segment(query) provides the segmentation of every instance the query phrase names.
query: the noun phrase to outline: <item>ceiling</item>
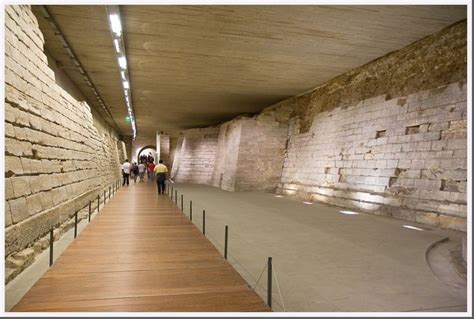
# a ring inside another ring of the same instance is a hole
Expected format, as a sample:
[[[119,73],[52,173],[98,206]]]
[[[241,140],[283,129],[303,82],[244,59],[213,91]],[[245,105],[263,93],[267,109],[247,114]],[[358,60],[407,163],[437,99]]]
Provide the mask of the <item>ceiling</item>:
[[[144,6],[125,5],[120,7],[138,135],[151,135],[158,131],[172,132],[182,129],[216,124],[244,113],[254,113],[276,102],[316,86],[338,75],[407,45],[466,17],[466,6],[218,6],[188,6],[166,5]],[[124,120],[127,114],[119,72],[106,13],[105,6],[45,6],[80,62],[108,108],[122,135],[132,135],[131,125]],[[59,40],[54,34],[38,9],[33,6],[45,38],[47,51],[64,66],[64,70],[91,104],[112,124],[112,120],[106,116],[78,70],[74,67]]]

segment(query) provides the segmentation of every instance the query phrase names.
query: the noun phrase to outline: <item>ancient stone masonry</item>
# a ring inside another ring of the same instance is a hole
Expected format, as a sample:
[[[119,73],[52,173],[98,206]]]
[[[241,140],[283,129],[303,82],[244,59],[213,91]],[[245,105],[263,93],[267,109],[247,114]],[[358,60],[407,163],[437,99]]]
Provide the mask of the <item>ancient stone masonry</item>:
[[[290,142],[284,166],[279,192],[369,212],[447,228],[466,230],[467,149],[466,28],[466,22],[462,21],[435,34],[330,81],[309,93],[296,97],[296,116],[290,122]]]
[[[175,154],[176,169],[173,164],[172,176],[175,176],[177,182],[186,182],[206,184],[210,184],[212,179],[212,174],[215,161],[218,132],[219,128],[217,127],[209,127],[211,128],[199,129],[193,129],[185,131],[179,155]]]
[[[317,87],[310,92],[296,97],[297,102],[296,113],[300,120],[300,129],[302,133],[308,132],[311,126],[314,117],[317,113],[330,110],[337,107],[347,107],[351,105],[355,105],[360,101],[379,96],[386,95],[391,98],[401,97],[421,91],[438,87],[448,83],[463,82],[467,81],[467,21],[463,20],[437,33],[420,40],[414,43],[337,77]]]
[[[243,117],[235,119],[220,126],[216,156],[216,162],[213,172],[212,185],[231,191],[248,191],[252,190],[275,191],[281,178],[282,169],[288,135],[288,121],[294,110],[294,99],[289,99],[265,110],[260,114],[251,118]]]
[[[453,229],[466,231],[467,191],[467,157],[466,20],[454,25],[390,54],[340,76],[306,93],[290,98],[263,110],[257,117],[239,117],[220,126],[215,144],[215,162],[209,156],[207,164],[213,164],[210,184],[229,191],[250,190],[274,190],[277,185],[277,192],[376,214]],[[183,145],[187,158],[186,181],[209,183],[207,179],[193,179],[194,170],[189,169],[191,160],[191,148],[197,148],[200,139],[194,139],[189,150]],[[177,153],[172,170],[181,164]]]
[[[94,125],[91,110],[85,102],[78,102],[56,84],[54,73],[48,66],[46,56],[43,51],[44,41],[35,17],[28,6],[23,5],[5,6],[5,188],[5,237],[6,277],[7,281],[14,277],[34,259],[34,255],[49,245],[45,236],[51,228],[56,228],[55,234],[56,238],[71,225],[71,216],[120,177],[118,139],[115,134]]]
[[[288,154],[285,161],[279,192],[373,213],[444,227],[465,230],[467,177],[466,102],[466,84],[454,83],[434,89],[423,91],[400,98],[392,99],[382,96],[362,101],[356,105],[320,113],[315,116],[309,133],[300,133],[297,118],[292,121]]]

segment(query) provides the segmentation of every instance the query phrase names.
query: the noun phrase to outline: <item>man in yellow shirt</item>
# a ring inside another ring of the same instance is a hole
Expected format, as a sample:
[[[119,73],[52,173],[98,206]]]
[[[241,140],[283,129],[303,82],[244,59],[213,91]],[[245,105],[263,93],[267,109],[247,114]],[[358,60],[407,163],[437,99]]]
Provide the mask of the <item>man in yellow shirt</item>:
[[[154,172],[156,176],[156,178],[158,189],[158,194],[164,194],[165,192],[165,182],[167,179],[168,171],[167,166],[163,164],[163,160],[159,160],[159,164],[155,165]]]

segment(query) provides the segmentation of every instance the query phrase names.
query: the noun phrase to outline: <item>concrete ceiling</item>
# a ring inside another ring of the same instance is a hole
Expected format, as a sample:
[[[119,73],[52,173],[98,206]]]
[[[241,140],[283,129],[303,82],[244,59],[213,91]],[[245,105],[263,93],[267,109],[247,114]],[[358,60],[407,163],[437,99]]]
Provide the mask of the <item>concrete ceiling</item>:
[[[216,124],[244,113],[254,113],[285,98],[319,85],[336,76],[422,38],[466,17],[466,6],[175,6],[127,6],[120,5],[138,135],[150,135],[159,130],[170,132],[180,129]],[[126,111],[119,72],[104,6],[46,6],[105,102],[123,135],[131,135],[131,125],[125,121]],[[41,17],[41,13],[35,8],[46,42],[46,50],[64,66],[64,70],[87,98],[90,104],[100,110],[94,96],[77,69],[73,67],[59,40]]]

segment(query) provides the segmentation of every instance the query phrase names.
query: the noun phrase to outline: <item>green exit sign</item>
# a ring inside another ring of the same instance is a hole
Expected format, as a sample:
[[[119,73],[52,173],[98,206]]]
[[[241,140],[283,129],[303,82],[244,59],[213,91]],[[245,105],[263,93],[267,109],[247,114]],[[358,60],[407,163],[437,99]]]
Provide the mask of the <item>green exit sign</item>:
[[[125,116],[125,119],[127,123],[131,123],[131,117],[127,116],[126,118]]]

